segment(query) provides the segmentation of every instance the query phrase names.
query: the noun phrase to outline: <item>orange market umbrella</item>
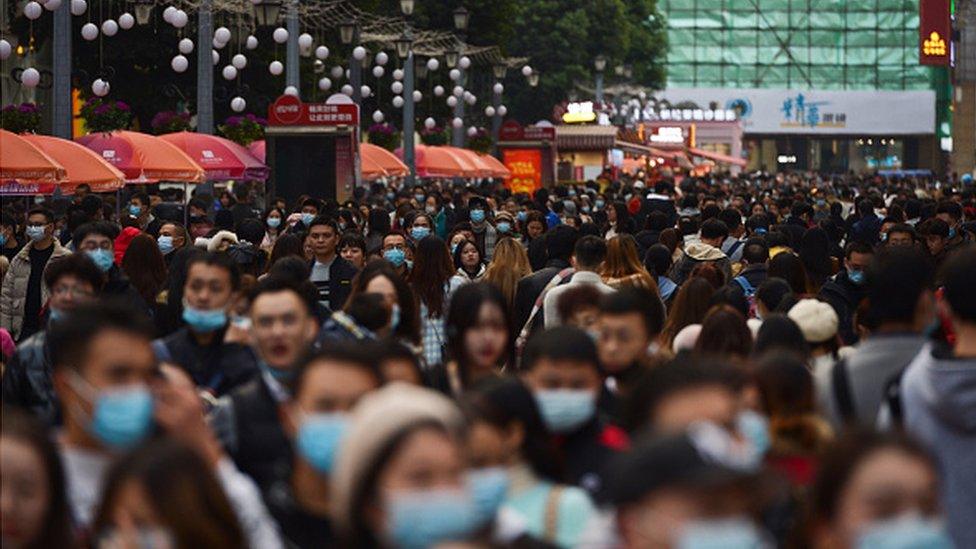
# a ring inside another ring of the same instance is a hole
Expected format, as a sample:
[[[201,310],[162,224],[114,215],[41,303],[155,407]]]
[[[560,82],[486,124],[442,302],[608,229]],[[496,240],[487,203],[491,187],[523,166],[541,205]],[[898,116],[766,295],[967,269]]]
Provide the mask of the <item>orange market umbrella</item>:
[[[88,184],[93,192],[107,192],[114,191],[124,186],[125,177],[123,173],[104,160],[99,155],[87,148],[73,141],[45,135],[25,135],[21,136],[65,167],[68,176],[60,184],[62,191],[68,194],[72,193],[77,185]]]
[[[175,145],[204,169],[208,180],[228,180],[232,179],[265,180],[269,174],[268,168],[246,148],[230,140],[217,136],[184,131],[162,135],[159,139]]]
[[[419,177],[468,177],[465,171],[469,164],[442,147],[419,145],[415,146],[415,158],[416,172]],[[399,148],[396,152],[397,157],[402,159],[403,150]]]
[[[204,180],[204,170],[185,153],[174,145],[157,137],[137,132],[127,131],[118,131],[110,133],[91,134],[77,138],[78,142],[95,152],[122,172],[128,182],[145,183],[161,180],[192,182],[198,182]]]
[[[468,177],[490,177],[490,170],[486,164],[481,161],[477,153],[472,150],[454,147],[445,147],[453,154],[463,159],[469,166],[469,173]]]
[[[511,177],[511,172],[503,163],[493,156],[485,154],[487,155],[479,155],[480,160],[487,164],[492,173],[491,176],[495,178],[503,178],[503,179]]]
[[[368,143],[362,143],[360,146],[361,158],[363,159],[364,175],[365,177],[365,171],[366,159],[378,165],[388,176],[401,177],[407,175],[408,171],[408,167],[398,159],[396,155],[385,149],[376,145]]]
[[[388,174],[385,169],[363,149],[360,156],[360,166],[362,178],[369,181],[389,175]]]
[[[62,180],[66,175],[66,168],[25,138],[5,130],[0,130],[0,181],[6,182],[11,180],[15,180],[21,183],[55,183]]]

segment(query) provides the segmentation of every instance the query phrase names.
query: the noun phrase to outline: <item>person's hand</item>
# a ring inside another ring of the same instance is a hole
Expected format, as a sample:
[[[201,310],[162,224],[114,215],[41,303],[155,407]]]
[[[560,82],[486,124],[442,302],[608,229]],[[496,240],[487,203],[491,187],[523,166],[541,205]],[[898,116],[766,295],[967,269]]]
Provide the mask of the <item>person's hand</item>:
[[[222,456],[220,446],[205,419],[204,408],[196,387],[187,374],[177,367],[163,363],[161,370],[163,374],[162,379],[156,381],[152,387],[155,403],[154,415],[157,422],[171,436],[185,443],[201,453],[204,458],[215,467]]]

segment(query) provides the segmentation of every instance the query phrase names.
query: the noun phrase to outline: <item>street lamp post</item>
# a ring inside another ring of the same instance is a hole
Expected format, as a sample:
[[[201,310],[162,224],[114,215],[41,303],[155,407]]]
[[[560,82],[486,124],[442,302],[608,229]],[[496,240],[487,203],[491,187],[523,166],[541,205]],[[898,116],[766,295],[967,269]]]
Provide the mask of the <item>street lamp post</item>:
[[[298,9],[298,0],[289,0],[286,15],[286,29],[288,32],[288,39],[286,45],[286,86],[294,87],[298,92],[300,97],[300,71],[299,48],[298,42],[300,31]]]
[[[361,61],[355,58],[354,53],[350,52],[349,63],[349,76],[350,84],[353,89],[352,99],[356,104],[361,106],[362,98],[362,65]],[[357,20],[351,19],[344,22],[340,25],[340,40],[345,45],[354,45],[354,48],[359,45],[360,37],[360,28]]]
[[[70,1],[65,1],[54,11],[53,22],[53,86],[52,90],[53,104],[53,132],[55,136],[67,139],[72,139],[71,78],[71,24]]]
[[[462,43],[462,49],[465,39],[466,31],[468,27],[470,14],[467,9],[462,6],[455,9],[452,13],[454,26],[458,33]],[[452,126],[452,145],[456,147],[464,147],[465,131],[463,123],[459,129]],[[454,118],[464,120],[465,101],[459,97],[454,110]],[[464,87],[466,82],[466,76],[464,68],[458,65],[460,76],[458,80],[457,85]],[[462,57],[464,53],[463,49],[454,56],[457,58]]]
[[[198,24],[198,31],[196,48],[197,52],[197,132],[207,134],[214,134],[214,126],[213,91],[214,86],[213,75],[214,71],[211,45],[213,41],[212,0],[202,0],[197,14]]]
[[[601,54],[594,59],[594,67],[596,71],[596,75],[595,98],[599,109],[603,102],[604,72],[606,66],[607,60],[605,56]]]
[[[404,161],[408,168],[408,173],[406,179],[406,185],[412,188],[415,178],[415,151],[414,134],[415,118],[414,111],[415,63],[414,55],[412,51],[412,39],[409,24],[402,36],[395,42],[398,57],[402,60],[404,65],[403,92],[404,103],[403,108],[403,155]]]

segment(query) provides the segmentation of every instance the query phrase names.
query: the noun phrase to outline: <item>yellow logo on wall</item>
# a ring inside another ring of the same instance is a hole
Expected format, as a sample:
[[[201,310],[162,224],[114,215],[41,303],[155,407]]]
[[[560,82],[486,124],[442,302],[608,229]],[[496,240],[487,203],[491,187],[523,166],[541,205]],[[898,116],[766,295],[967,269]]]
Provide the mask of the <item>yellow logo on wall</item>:
[[[923,43],[923,54],[931,56],[945,56],[947,53],[947,45],[944,39],[938,33],[933,31],[928,38]]]

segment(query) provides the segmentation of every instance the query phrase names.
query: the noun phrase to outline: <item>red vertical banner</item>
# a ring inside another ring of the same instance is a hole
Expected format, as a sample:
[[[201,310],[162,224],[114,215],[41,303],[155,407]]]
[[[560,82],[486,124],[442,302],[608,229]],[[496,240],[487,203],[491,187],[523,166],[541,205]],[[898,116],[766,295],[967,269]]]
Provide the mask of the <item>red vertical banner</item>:
[[[503,149],[503,164],[511,171],[511,177],[505,180],[505,185],[514,193],[524,192],[531,195],[542,186],[542,160],[541,149]]]
[[[920,12],[919,43],[919,60],[922,65],[950,65],[951,23],[950,0],[920,0],[919,5]]]

